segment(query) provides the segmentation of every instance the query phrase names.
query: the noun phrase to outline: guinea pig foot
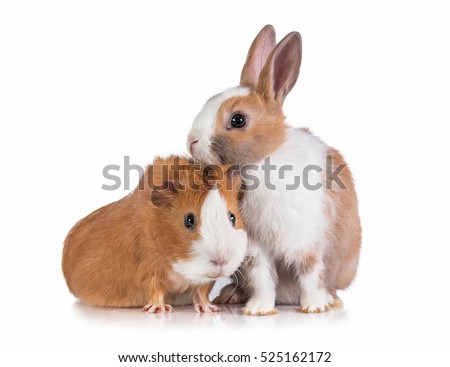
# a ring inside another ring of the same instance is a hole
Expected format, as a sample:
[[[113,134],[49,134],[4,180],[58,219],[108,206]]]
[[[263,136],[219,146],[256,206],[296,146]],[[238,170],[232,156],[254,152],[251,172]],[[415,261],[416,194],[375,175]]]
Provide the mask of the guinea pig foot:
[[[199,313],[214,313],[222,311],[220,309],[220,308],[214,305],[208,303],[208,304],[197,303],[194,305],[194,309]]]
[[[143,312],[148,313],[146,314],[160,313],[171,312],[172,310],[172,306],[168,304],[159,304],[161,305],[153,304],[148,304],[143,307]]]
[[[218,304],[239,304],[244,302],[245,301],[241,292],[237,290],[235,285],[233,284],[229,284],[223,288],[222,289],[220,293],[213,301],[213,303]]]

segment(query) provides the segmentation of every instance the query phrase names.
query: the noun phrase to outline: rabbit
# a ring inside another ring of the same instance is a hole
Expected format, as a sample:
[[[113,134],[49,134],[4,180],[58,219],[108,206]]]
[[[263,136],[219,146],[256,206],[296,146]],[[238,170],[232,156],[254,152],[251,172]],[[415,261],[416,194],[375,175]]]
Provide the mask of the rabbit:
[[[200,165],[185,157],[171,156],[167,158],[156,158],[152,165],[148,166],[137,187],[131,194],[95,211],[75,224],[65,239],[62,260],[62,268],[70,292],[88,305],[104,307],[133,307],[142,306],[145,313],[159,313],[170,312],[173,305],[193,304],[196,312],[217,312],[221,310],[209,302],[209,294],[217,277],[229,276],[238,269],[247,251],[247,237],[238,208],[238,196],[241,184],[241,180],[232,167]]]
[[[244,312],[249,315],[269,315],[277,312],[275,304],[298,305],[297,311],[306,313],[323,312],[342,303],[336,292],[346,288],[353,282],[358,266],[362,236],[356,195],[350,170],[339,151],[327,145],[305,128],[294,128],[287,125],[282,109],[284,100],[297,81],[302,56],[302,41],[299,32],[291,32],[276,45],[274,27],[266,25],[252,43],[241,73],[240,85],[229,89],[209,99],[194,120],[187,141],[187,147],[193,156],[208,163],[221,164],[236,164],[240,166],[246,188],[240,206],[248,237],[248,253],[244,263],[236,274],[238,281],[226,286],[213,302],[220,303],[245,303]],[[306,177],[307,181],[296,187],[297,179]]]

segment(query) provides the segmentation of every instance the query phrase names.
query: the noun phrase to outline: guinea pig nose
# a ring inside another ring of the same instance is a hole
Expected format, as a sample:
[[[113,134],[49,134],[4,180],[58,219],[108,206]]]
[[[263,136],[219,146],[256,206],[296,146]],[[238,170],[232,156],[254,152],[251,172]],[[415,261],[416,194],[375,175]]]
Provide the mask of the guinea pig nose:
[[[213,265],[218,267],[227,265],[228,263],[229,265],[229,260],[227,259],[222,258],[218,259],[212,259],[211,262]]]
[[[195,141],[191,141],[189,147],[189,151],[192,156],[193,154],[193,148],[196,143],[198,143],[198,140],[193,140]]]

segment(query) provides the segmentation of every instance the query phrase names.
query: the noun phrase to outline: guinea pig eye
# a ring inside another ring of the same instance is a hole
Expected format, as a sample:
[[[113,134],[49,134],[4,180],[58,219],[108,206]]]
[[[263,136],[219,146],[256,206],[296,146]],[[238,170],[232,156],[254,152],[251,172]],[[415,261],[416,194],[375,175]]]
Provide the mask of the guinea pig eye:
[[[195,229],[196,221],[195,215],[193,213],[189,213],[185,216],[184,220],[184,224],[186,228],[190,230],[194,230]]]
[[[232,127],[235,128],[243,128],[246,124],[246,119],[244,115],[240,113],[236,113],[232,115],[230,122]]]
[[[229,219],[231,223],[233,226],[234,227],[236,223],[236,218],[234,214],[230,212],[229,213]]]

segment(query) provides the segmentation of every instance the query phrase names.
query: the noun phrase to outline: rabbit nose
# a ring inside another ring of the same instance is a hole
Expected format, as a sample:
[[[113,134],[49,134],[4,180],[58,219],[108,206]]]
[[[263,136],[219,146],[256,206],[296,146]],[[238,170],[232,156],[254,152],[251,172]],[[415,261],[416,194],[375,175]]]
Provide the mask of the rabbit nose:
[[[217,258],[219,259],[212,259],[211,262],[214,266],[218,267],[227,265],[228,263],[229,265],[229,260],[227,259],[221,258]]]
[[[198,140],[193,140],[195,141],[191,141],[189,147],[189,151],[192,156],[193,154],[193,148],[196,143],[198,143]]]

